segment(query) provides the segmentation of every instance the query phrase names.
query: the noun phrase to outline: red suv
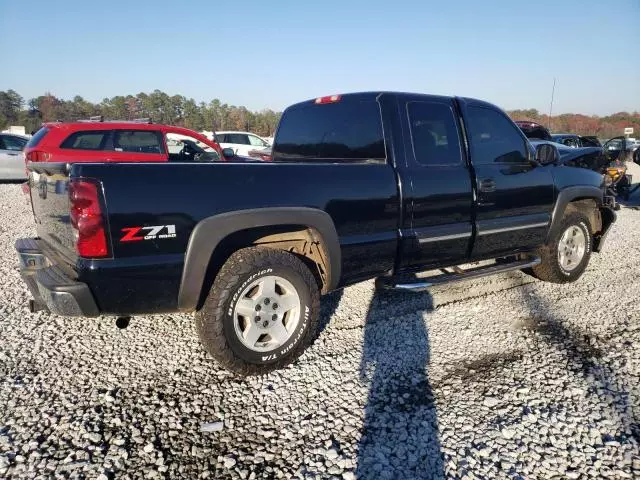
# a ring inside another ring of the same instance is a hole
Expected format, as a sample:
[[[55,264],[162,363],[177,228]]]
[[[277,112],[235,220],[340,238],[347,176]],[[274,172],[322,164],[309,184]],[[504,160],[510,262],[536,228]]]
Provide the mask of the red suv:
[[[185,128],[156,124],[140,121],[111,121],[93,120],[67,123],[47,123],[30,139],[24,151],[26,161],[41,162],[134,162],[193,161],[205,162],[226,160],[221,148],[217,143],[194,131]]]

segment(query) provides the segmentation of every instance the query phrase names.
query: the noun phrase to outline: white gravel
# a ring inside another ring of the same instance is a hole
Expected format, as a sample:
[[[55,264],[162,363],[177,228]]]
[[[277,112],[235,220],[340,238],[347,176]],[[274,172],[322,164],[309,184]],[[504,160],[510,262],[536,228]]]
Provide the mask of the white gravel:
[[[28,292],[20,279],[13,244],[17,237],[33,234],[31,211],[18,185],[0,185],[0,457],[0,478],[188,478],[335,478],[339,479],[480,478],[640,478],[640,210],[622,209],[603,254],[593,256],[590,268],[578,283],[563,286],[533,282],[522,274],[491,278],[432,294],[374,293],[372,281],[356,285],[324,301],[323,310],[328,323],[313,347],[293,366],[261,378],[239,379],[219,368],[200,348],[189,315],[135,317],[127,330],[116,329],[113,319],[75,319],[27,312]]]

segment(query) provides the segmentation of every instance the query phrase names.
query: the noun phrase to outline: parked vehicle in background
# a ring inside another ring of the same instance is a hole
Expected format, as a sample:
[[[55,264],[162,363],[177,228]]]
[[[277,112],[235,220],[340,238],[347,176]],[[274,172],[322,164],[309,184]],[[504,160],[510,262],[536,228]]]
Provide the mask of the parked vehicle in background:
[[[542,140],[553,141],[550,133],[548,129],[542,125],[538,123],[530,121],[526,121],[516,120],[514,123],[519,127],[528,139],[535,139]]]
[[[624,137],[615,137],[605,142],[603,147],[606,153],[617,155],[621,161],[633,161],[634,154],[638,147],[634,142]]]
[[[581,136],[574,134],[551,134],[547,128],[540,124],[535,122],[517,120],[515,122],[518,126],[529,139],[544,140],[550,141],[574,148],[587,147],[601,147],[601,143],[596,136]]]
[[[634,152],[639,148],[640,148],[640,140],[638,140],[634,138],[627,138],[625,141],[628,149],[629,151]]]
[[[249,156],[249,151],[263,151],[271,147],[271,144],[262,138],[254,134],[248,132],[230,131],[223,131],[214,133],[214,140],[223,148],[230,148],[234,151],[236,155],[243,156]]]
[[[27,175],[25,167],[23,151],[29,139],[25,136],[14,134],[0,133],[0,180],[23,180],[27,178]]]
[[[586,137],[575,134],[563,133],[558,134],[551,134],[551,139],[555,142],[572,148],[591,147],[597,147],[601,145],[597,137],[590,136]]]
[[[152,124],[147,121],[104,121],[97,119],[92,121],[46,123],[28,142],[25,151],[26,160],[34,162],[168,162],[213,161],[225,160],[220,145],[197,132],[185,128],[158,124]]]
[[[570,167],[559,161],[556,144],[545,142],[535,148],[502,110],[486,102],[466,98],[383,92],[325,96],[293,105],[284,111],[276,136],[272,162],[222,162],[182,164],[30,163],[30,193],[39,238],[17,240],[22,274],[33,295],[32,310],[46,308],[59,315],[84,316],[195,312],[195,327],[206,350],[228,369],[244,375],[265,373],[293,362],[316,337],[321,294],[367,279],[378,278],[378,287],[411,290],[524,268],[541,280],[563,283],[576,281],[586,269],[592,252],[599,252],[615,218],[614,199],[605,195],[601,174],[586,169]],[[439,275],[407,281],[402,275],[436,268]],[[490,264],[466,269],[459,266],[483,259]]]

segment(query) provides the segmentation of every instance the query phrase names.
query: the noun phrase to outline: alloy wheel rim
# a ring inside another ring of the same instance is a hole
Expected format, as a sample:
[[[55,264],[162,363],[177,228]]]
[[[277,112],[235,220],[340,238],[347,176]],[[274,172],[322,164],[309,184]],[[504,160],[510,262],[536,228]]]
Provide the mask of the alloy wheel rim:
[[[257,279],[244,288],[234,306],[233,313],[234,329],[238,338],[245,347],[256,352],[267,352],[282,346],[290,339],[300,320],[300,298],[294,286],[287,280],[279,276],[271,275]]]
[[[562,268],[566,271],[573,271],[581,262],[584,257],[586,249],[586,244],[587,240],[583,230],[574,224],[565,230],[560,239],[558,246],[558,260]]]

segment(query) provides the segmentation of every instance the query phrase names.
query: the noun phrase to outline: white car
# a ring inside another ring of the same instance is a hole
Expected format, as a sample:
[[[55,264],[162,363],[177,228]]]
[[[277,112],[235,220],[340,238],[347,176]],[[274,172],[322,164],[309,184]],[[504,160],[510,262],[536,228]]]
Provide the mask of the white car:
[[[26,180],[26,174],[24,157],[22,152],[26,145],[29,139],[25,136],[14,134],[0,133],[0,180]]]
[[[248,157],[250,151],[268,150],[272,145],[264,139],[254,134],[248,132],[230,131],[224,131],[222,132],[215,132],[214,139],[223,149],[232,148],[236,155]]]

